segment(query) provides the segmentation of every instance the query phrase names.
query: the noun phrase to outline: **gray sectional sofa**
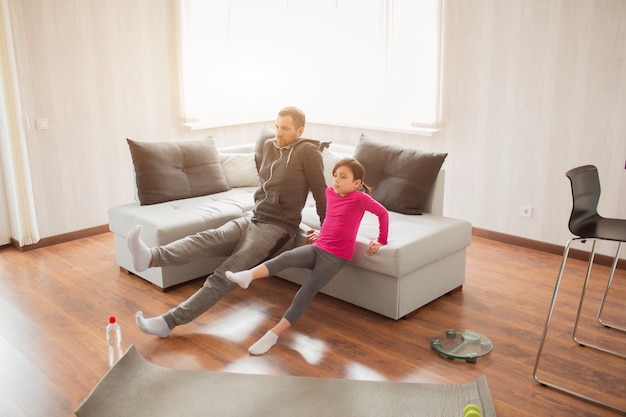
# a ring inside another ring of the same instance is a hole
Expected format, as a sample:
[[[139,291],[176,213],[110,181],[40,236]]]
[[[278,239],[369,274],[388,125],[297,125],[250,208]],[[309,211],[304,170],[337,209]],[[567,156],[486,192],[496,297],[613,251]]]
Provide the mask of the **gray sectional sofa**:
[[[468,221],[442,216],[445,172],[439,168],[445,158],[440,158],[430,187],[412,183],[411,176],[428,177],[428,172],[418,170],[421,156],[418,151],[385,144],[363,137],[356,148],[334,145],[323,149],[326,177],[329,182],[334,162],[345,155],[353,155],[362,162],[366,160],[366,182],[384,192],[379,198],[386,201],[390,212],[389,242],[373,256],[365,256],[366,245],[379,234],[377,218],[369,213],[364,216],[358,235],[355,256],[321,292],[394,319],[399,319],[442,295],[461,288],[465,281],[466,248],[471,244],[471,225]],[[185,166],[190,157],[184,153],[187,143],[160,143],[156,158],[150,144],[129,141],[137,178],[138,201],[110,208],[108,212],[110,229],[114,234],[117,262],[121,269],[141,277],[165,290],[180,283],[208,275],[228,254],[228,248],[215,256],[182,266],[149,269],[143,272],[135,271],[125,241],[127,233],[134,224],[143,224],[142,238],[150,246],[165,244],[187,235],[218,226],[251,210],[253,206],[253,195],[257,184],[255,150],[259,143],[216,150],[211,140],[194,141],[193,147],[201,143],[209,155],[206,164],[210,169],[194,173],[191,166]],[[184,171],[186,176],[181,199],[181,185],[174,185],[176,200],[167,195],[158,195],[163,178],[153,174],[155,169],[170,179],[173,172]],[[295,245],[303,245],[306,230],[320,228],[313,200],[311,198],[303,212],[301,233]],[[221,173],[221,184],[209,193],[195,185],[197,178]],[[301,284],[309,271],[292,268],[278,274],[282,278]],[[171,170],[162,168],[170,158],[176,159]],[[153,181],[151,192],[146,192],[145,177]],[[415,195],[420,195],[422,201],[408,206]],[[156,159],[160,161],[147,168],[141,164]],[[397,172],[386,175],[390,164]],[[195,157],[202,152],[197,147],[192,150]],[[133,146],[146,146],[139,153]],[[269,132],[262,132],[260,138],[270,136]],[[139,202],[143,199],[151,199],[149,204]],[[197,168],[197,159],[192,165]]]

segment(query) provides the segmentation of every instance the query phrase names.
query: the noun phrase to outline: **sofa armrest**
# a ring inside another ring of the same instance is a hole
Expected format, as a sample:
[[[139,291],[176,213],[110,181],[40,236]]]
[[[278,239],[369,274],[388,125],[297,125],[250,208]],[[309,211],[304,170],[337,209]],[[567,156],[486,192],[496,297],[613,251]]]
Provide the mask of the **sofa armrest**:
[[[436,215],[442,216],[443,214],[444,193],[445,179],[445,170],[441,169],[433,186],[425,207],[424,212],[429,213]]]

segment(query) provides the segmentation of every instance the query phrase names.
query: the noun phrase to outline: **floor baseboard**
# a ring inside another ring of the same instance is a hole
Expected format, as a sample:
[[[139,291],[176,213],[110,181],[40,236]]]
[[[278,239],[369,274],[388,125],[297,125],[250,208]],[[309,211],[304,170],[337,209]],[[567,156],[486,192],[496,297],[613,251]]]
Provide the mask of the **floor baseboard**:
[[[479,237],[504,243],[553,254],[563,256],[564,246],[544,242],[501,233],[474,227],[472,229],[472,236]],[[614,258],[610,256],[596,253],[594,257],[594,263],[602,265],[611,266]],[[569,257],[580,260],[588,261],[589,257],[589,252],[577,249],[570,249]],[[616,268],[626,270],[626,260],[621,258]]]
[[[10,246],[11,246],[20,251],[25,252],[40,248],[54,245],[83,238],[108,232],[110,231],[108,224],[94,227],[54,236],[43,238],[38,242],[36,244],[24,246],[20,246],[18,241],[12,238]]]

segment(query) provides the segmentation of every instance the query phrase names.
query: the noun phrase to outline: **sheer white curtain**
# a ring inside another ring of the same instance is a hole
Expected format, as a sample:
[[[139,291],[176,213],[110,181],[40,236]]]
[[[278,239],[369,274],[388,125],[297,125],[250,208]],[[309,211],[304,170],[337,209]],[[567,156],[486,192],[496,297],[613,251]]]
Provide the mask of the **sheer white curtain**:
[[[13,238],[17,240],[20,246],[24,246],[37,243],[40,238],[37,223],[24,130],[21,123],[22,115],[15,65],[7,0],[0,0],[0,114],[0,154],[10,220]]]
[[[202,126],[271,120],[280,106],[293,105],[302,107],[310,121],[347,125],[368,125],[393,128],[436,127],[438,123],[441,19],[440,0],[213,0],[180,0],[180,46],[183,112],[185,120]]]

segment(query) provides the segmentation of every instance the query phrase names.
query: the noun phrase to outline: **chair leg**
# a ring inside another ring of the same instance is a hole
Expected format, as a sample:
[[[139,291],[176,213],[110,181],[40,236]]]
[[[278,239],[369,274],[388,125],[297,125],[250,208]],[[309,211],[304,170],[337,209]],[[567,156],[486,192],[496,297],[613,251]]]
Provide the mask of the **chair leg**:
[[[579,305],[574,325],[574,329],[572,335],[573,340],[580,345],[583,346],[595,349],[621,357],[626,359],[626,354],[609,349],[583,340],[577,337],[577,333],[579,321],[586,291],[591,273],[591,271],[595,254],[595,246],[597,241],[595,239],[593,242],[584,283],[579,303]],[[613,260],[613,265],[610,276],[605,289],[605,297],[611,283],[617,262],[618,257]],[[600,308],[600,315],[604,302],[604,297],[603,297]],[[619,250],[622,242],[619,243],[617,256],[619,254]]]
[[[542,335],[540,341],[533,371],[533,378],[540,384],[552,386],[558,389],[563,389],[560,387],[551,385],[545,381],[538,379],[537,373],[545,341],[550,324],[559,289],[563,275],[571,243],[573,239],[568,241],[564,249],[563,257],[553,293]]]
[[[575,240],[581,240],[578,238],[574,238],[569,240],[565,246],[561,264],[547,316],[542,335],[541,337],[533,371],[533,377],[536,382],[542,385],[564,392],[568,394],[599,405],[616,410],[623,413],[626,413],[626,408],[620,408],[608,403],[593,398],[589,396],[548,381],[539,377],[537,373],[547,334],[550,324],[559,289],[562,279],[571,244]],[[585,287],[587,282],[585,280]],[[583,289],[583,296],[584,294],[584,287]]]
[[[584,343],[580,343],[576,338],[576,334],[580,316],[586,291],[591,273],[593,262],[595,255],[595,247],[597,242],[594,238],[592,245],[590,253],[584,282],[579,302],[576,318],[574,323],[574,327],[572,335],[574,342],[584,345]]]
[[[597,317],[598,322],[604,326],[626,332],[626,328],[604,322],[601,316],[604,306],[605,300],[612,282],[617,265],[619,260],[619,256],[621,248],[622,242],[618,242],[618,245],[615,257],[612,266],[608,282],[603,295]]]

